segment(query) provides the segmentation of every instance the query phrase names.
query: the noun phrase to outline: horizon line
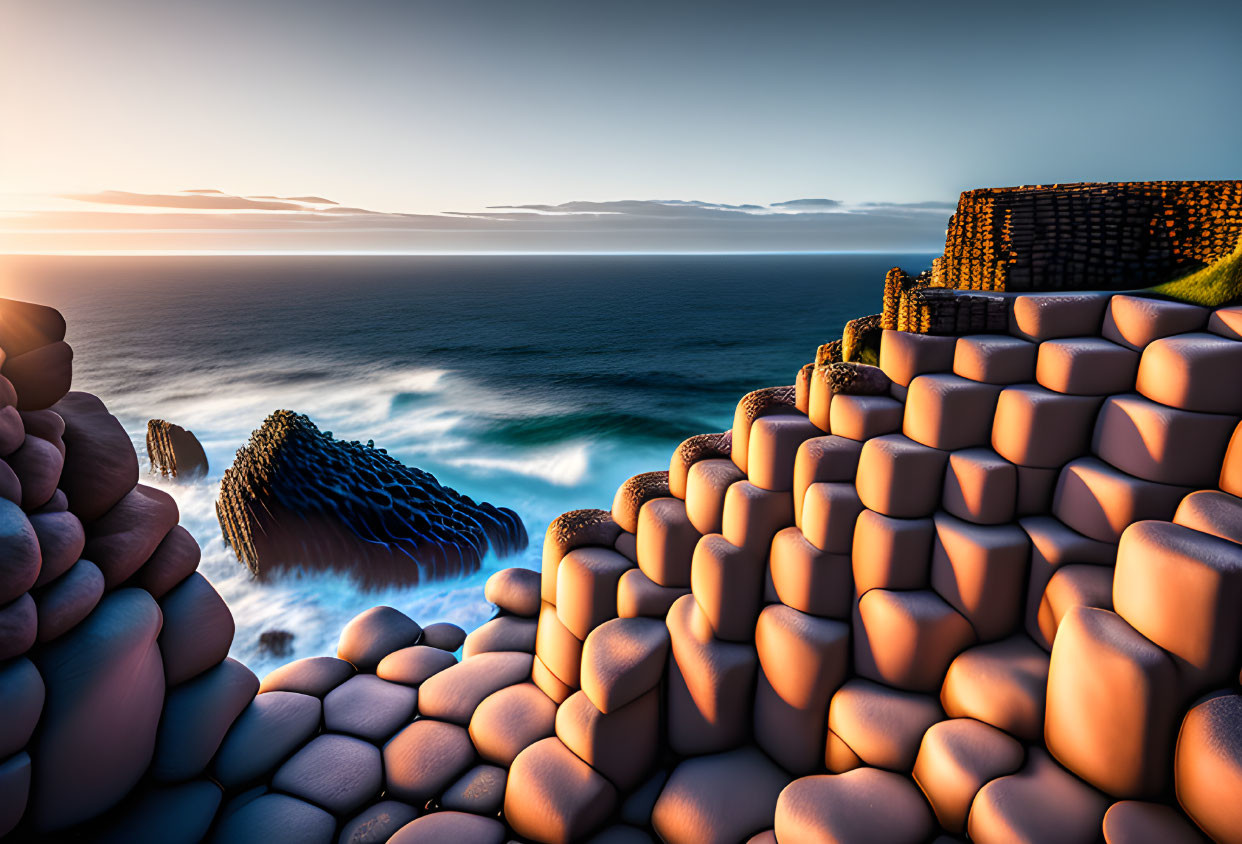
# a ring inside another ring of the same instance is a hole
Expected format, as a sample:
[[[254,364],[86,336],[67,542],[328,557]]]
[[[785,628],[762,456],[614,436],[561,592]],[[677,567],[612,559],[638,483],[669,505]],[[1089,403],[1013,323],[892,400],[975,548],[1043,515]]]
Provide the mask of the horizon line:
[[[717,251],[683,250],[645,251],[638,250],[616,251],[493,251],[487,250],[465,251],[314,251],[292,250],[153,250],[131,251],[101,250],[73,250],[0,252],[0,259],[26,257],[364,257],[434,257],[609,256],[733,256],[756,255],[884,255],[891,254],[914,255],[937,255],[939,250],[895,248],[894,249],[842,250],[727,250]]]

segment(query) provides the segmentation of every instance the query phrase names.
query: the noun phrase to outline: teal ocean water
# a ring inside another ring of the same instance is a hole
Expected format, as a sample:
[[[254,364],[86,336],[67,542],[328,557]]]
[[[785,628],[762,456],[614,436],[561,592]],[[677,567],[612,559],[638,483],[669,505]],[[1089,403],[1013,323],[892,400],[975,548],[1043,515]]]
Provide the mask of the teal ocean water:
[[[480,587],[490,572],[512,564],[538,568],[543,531],[550,520],[567,509],[610,506],[616,486],[637,472],[666,468],[671,451],[685,436],[728,428],[737,399],[753,388],[792,383],[798,368],[850,318],[878,311],[885,270],[896,265],[915,272],[930,265],[931,255],[795,254],[731,256],[190,257],[0,257],[0,295],[57,306],[69,321],[69,340],[75,349],[75,388],[99,394],[132,434],[147,482],[165,487],[179,500],[183,522],[203,546],[202,570],[223,594],[238,622],[233,654],[260,673],[286,660],[261,655],[256,646],[260,632],[276,628],[294,633],[294,657],[333,652],[340,627],[354,614],[379,602],[398,607],[424,623],[448,619],[471,630],[490,615]],[[269,413],[281,407],[305,413],[338,438],[368,440],[466,494],[517,510],[533,539],[525,554],[500,560],[490,555],[476,575],[364,593],[342,576],[305,571],[257,584],[221,541],[213,507],[220,476],[235,452]],[[172,485],[146,473],[145,425],[157,416],[187,427],[202,440],[212,465],[206,480]]]

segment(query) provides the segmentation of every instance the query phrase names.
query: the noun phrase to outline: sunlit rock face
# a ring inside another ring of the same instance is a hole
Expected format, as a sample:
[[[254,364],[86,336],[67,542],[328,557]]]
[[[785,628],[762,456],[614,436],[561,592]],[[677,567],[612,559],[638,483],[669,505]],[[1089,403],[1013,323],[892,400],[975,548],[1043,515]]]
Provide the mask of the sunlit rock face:
[[[159,419],[148,421],[146,443],[149,461],[153,472],[157,471],[165,477],[189,479],[204,476],[208,470],[208,461],[202,445],[194,434],[181,426]]]
[[[223,476],[217,512],[225,540],[243,563],[259,576],[280,568],[330,569],[348,573],[366,586],[453,576],[477,570],[489,546],[502,556],[524,549],[529,541],[521,520],[513,511],[473,500],[438,482],[432,474],[404,465],[370,443],[340,441],[319,430],[308,417],[282,409],[268,417]]]

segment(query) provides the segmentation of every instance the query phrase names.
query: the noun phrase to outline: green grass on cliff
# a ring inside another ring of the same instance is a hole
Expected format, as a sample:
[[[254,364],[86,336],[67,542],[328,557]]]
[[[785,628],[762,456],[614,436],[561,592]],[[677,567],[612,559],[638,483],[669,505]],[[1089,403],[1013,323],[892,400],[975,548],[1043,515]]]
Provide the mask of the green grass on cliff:
[[[1216,262],[1180,278],[1152,287],[1151,292],[1181,301],[1215,308],[1228,304],[1242,302],[1242,238],[1233,252]]]

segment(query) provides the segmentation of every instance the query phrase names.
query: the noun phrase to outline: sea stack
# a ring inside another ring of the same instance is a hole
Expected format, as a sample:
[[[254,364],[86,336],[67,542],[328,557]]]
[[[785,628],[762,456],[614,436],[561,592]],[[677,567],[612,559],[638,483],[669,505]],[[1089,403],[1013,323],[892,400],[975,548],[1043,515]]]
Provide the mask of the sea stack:
[[[320,430],[307,416],[280,409],[266,419],[224,474],[216,510],[225,541],[258,577],[278,568],[330,569],[347,572],[365,586],[416,582],[476,571],[490,546],[501,556],[524,550],[529,540],[520,518],[511,510],[476,501],[440,484],[432,474],[404,465],[371,443],[341,441]]]
[[[208,461],[202,445],[194,434],[182,427],[160,419],[153,419],[148,421],[146,441],[147,451],[152,471],[159,471],[164,477],[183,478],[192,478],[205,476],[208,470]]]

